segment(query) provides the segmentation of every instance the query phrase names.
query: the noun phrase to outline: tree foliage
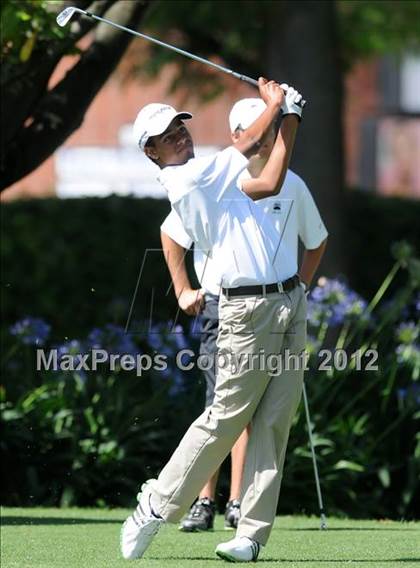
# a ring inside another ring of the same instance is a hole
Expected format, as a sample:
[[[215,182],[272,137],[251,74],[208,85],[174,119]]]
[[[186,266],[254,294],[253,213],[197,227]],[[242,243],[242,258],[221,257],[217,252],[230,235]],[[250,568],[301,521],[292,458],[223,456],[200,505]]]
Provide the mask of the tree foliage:
[[[97,93],[115,68],[130,42],[131,36],[105,24],[100,24],[89,18],[81,18],[61,31],[55,21],[56,16],[66,3],[22,0],[18,2],[7,0],[2,5],[2,44],[1,91],[2,105],[1,126],[2,130],[1,153],[1,189],[6,188],[32,171],[46,159],[81,125],[86,111]],[[100,15],[108,15],[110,19],[129,27],[137,27],[149,5],[149,0],[134,2],[127,0],[77,0],[72,4]],[[51,85],[51,78],[62,57],[70,53],[79,53],[74,65],[56,85]],[[78,50],[79,41],[88,37],[88,47]]]
[[[270,22],[280,16],[278,23],[279,35],[282,26],[287,24],[291,11],[287,1],[277,2],[270,0],[227,0],[216,5],[214,0],[202,0],[198,3],[193,0],[183,0],[176,2],[162,1],[154,4],[144,20],[144,25],[158,35],[193,53],[206,57],[219,57],[234,69],[254,77],[268,74],[266,52],[268,39],[267,28]],[[338,44],[338,56],[344,72],[358,60],[386,53],[420,48],[420,0],[401,0],[397,2],[386,0],[335,0]],[[136,63],[139,57],[132,57],[132,75],[156,77],[165,64],[176,62],[178,66],[178,74],[173,78],[172,90],[181,85],[187,86],[204,99],[218,95],[223,85],[221,74],[209,73],[205,67],[157,46],[150,46],[150,57],[139,67]],[[279,57],[288,57],[288,54],[279,53]],[[326,0],[316,0],[320,5]],[[303,37],[296,40],[303,41]]]
[[[346,65],[351,65],[354,61],[374,55],[398,52],[407,49],[419,50],[420,46],[420,2],[416,0],[400,0],[396,2],[388,0],[338,0],[341,47],[343,60]]]
[[[39,44],[64,39],[67,35],[64,30],[55,24],[55,6],[50,2],[43,0],[23,0],[19,2],[11,0],[4,0],[0,8],[2,29],[1,45],[2,43],[1,62],[10,70],[11,66],[26,63],[31,57],[33,51]]]
[[[197,55],[227,64],[232,69],[257,77],[263,73],[265,69],[263,57],[265,32],[272,2],[265,0],[225,0],[217,4],[212,0],[203,0],[197,3],[191,0],[184,0],[176,2],[162,1],[152,6],[144,20],[144,24],[151,34]],[[186,87],[205,101],[215,97],[223,90],[223,75],[173,52],[152,44],[148,46],[149,57],[138,66],[139,54],[145,48],[144,44],[140,41],[134,43],[129,53],[131,63],[127,68],[129,72],[140,80],[157,77],[163,66],[176,62],[177,72],[170,86],[171,93],[179,87]]]
[[[40,0],[3,0],[1,7],[1,95],[2,101],[1,182],[0,189],[4,189],[36,168],[80,126],[87,109],[98,91],[115,68],[131,40],[129,35],[87,18],[80,18],[68,28],[60,29],[54,19],[67,2]],[[100,15],[105,15],[129,27],[146,29],[152,33],[196,54],[221,60],[234,69],[255,77],[269,74],[267,52],[275,39],[281,46],[282,34],[297,7],[288,1],[278,2],[270,0],[226,0],[222,2],[211,0],[158,0],[73,0],[72,4]],[[342,71],[360,58],[404,48],[417,48],[420,44],[420,2],[416,0],[401,0],[397,2],[382,0],[335,0],[337,46]],[[223,87],[222,75],[165,49],[149,45],[149,56],[146,60],[133,49],[130,76],[156,77],[165,64],[177,62],[178,70],[171,88],[188,87],[189,92],[207,100],[219,95]],[[62,57],[70,53],[80,55],[74,67],[60,83],[51,88],[50,79]],[[90,33],[93,38],[88,48],[79,51],[78,43]],[[294,55],[279,49],[279,58],[288,59]],[[144,40],[134,43],[144,51]],[[317,0],[316,4],[332,4],[324,0]],[[269,25],[277,17],[278,27]],[[305,38],[297,37],[296,42],[304,42]]]

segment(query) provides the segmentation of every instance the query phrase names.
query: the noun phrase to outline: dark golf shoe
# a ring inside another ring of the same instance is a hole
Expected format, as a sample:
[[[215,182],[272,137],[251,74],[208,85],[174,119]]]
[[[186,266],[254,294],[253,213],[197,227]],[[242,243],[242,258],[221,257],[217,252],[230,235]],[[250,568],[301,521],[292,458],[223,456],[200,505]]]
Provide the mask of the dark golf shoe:
[[[215,502],[207,498],[203,498],[197,500],[191,508],[189,513],[185,519],[182,522],[179,529],[185,532],[192,532],[213,530],[214,520],[216,509]]]
[[[232,530],[237,528],[240,516],[240,502],[237,500],[232,500],[227,503],[225,513],[225,530]]]

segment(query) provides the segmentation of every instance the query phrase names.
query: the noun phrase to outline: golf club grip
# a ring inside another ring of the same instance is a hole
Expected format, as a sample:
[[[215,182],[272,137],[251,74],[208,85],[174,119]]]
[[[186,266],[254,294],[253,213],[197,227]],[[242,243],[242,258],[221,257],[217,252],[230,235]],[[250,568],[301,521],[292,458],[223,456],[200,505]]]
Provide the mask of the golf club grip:
[[[237,75],[239,79],[252,85],[256,87],[258,87],[258,81],[247,76],[245,75],[239,74]],[[306,101],[302,99],[297,105],[303,108],[303,107],[306,103]],[[283,92],[286,94],[286,91]]]

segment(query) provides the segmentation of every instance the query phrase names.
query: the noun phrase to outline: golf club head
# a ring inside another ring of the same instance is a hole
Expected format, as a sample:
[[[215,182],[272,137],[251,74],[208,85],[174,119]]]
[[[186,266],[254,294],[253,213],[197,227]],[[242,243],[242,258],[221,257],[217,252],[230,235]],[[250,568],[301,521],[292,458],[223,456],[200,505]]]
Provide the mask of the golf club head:
[[[74,14],[75,12],[84,13],[83,10],[73,7],[67,7],[59,13],[56,19],[58,25],[62,27],[64,27],[70,20]]]

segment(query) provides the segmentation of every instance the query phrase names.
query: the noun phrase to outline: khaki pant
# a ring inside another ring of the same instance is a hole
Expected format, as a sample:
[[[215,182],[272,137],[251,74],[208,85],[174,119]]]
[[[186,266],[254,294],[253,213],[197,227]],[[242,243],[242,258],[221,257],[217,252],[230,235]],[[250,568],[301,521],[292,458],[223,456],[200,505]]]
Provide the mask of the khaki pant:
[[[290,292],[270,294],[265,297],[238,297],[227,299],[221,295],[219,310],[220,322],[218,340],[219,362],[214,401],[190,427],[154,485],[152,504],[164,519],[176,523],[188,509],[205,483],[220,466],[245,426],[251,422],[251,431],[244,473],[240,519],[237,535],[249,537],[264,545],[267,541],[274,521],[280,489],[285,454],[291,423],[299,403],[303,380],[302,363],[275,376],[267,370],[270,355],[285,364],[287,354],[301,354],[305,348],[306,334],[306,299],[301,285]]]

